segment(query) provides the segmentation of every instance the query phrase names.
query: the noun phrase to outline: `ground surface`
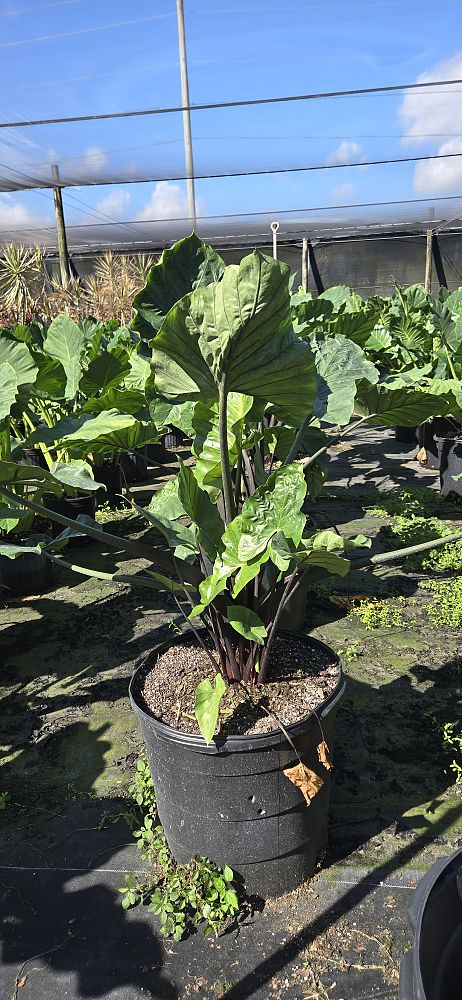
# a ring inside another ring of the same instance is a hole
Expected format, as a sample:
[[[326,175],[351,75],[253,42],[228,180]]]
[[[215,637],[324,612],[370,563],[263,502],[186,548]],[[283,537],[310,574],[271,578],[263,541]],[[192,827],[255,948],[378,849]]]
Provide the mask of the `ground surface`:
[[[46,594],[2,604],[0,615],[2,630],[1,789],[10,795],[0,815],[0,891],[3,926],[3,959],[0,974],[0,996],[6,1000],[97,997],[123,1000],[182,997],[331,1000],[397,1000],[399,959],[408,942],[406,911],[421,873],[438,857],[451,853],[462,841],[462,802],[441,752],[441,738],[433,720],[450,721],[460,717],[462,645],[458,630],[437,627],[428,622],[416,577],[391,569],[372,576],[357,572],[345,586],[345,593],[407,595],[402,625],[371,631],[339,604],[311,595],[307,607],[307,629],[337,649],[354,648],[344,660],[349,686],[338,717],[329,849],[324,865],[312,882],[284,899],[268,903],[239,930],[212,941],[196,935],[179,944],[161,943],[155,918],[142,909],[123,912],[117,890],[125,874],[141,864],[124,820],[100,822],[108,813],[116,817],[141,744],[127,698],[127,684],[137,658],[177,625],[180,616],[168,598],[58,571],[55,589]],[[435,474],[419,470],[406,446],[396,444],[389,433],[368,430],[355,440],[354,458],[341,449],[332,454],[328,494],[312,511],[319,520],[329,518],[349,533],[376,534],[382,522],[368,513],[374,491],[418,482],[431,489],[437,483]],[[75,561],[88,566],[103,565],[97,544],[74,552]],[[137,537],[143,526],[134,519],[130,530]],[[111,556],[113,563],[122,564],[122,551]],[[123,524],[111,524],[111,532],[125,531]]]

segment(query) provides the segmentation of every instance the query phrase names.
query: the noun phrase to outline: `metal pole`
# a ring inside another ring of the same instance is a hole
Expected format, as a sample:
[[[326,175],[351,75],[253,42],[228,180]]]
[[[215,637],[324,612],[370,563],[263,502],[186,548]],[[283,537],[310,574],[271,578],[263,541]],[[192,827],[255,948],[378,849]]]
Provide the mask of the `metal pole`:
[[[433,229],[427,229],[426,234],[426,250],[425,273],[424,286],[426,292],[431,292],[432,272],[433,242]],[[434,208],[429,208],[429,221],[434,220]]]
[[[183,125],[185,156],[185,162],[187,181],[188,214],[195,231],[196,225],[196,211],[193,158],[191,126],[189,107],[190,106],[185,33],[183,0],[176,0],[177,14],[181,83],[182,106],[188,110],[183,110]]]
[[[309,258],[308,251],[308,242],[307,238],[303,238],[302,247],[301,277],[301,281],[302,287],[305,292],[308,290]]]
[[[277,242],[277,232],[279,229],[279,222],[275,221],[270,223],[270,227],[272,231],[273,237],[273,257],[276,261],[278,259]]]
[[[55,207],[56,223],[56,230],[58,237],[59,262],[61,270],[61,280],[64,285],[68,285],[71,278],[71,273],[69,267],[69,256],[67,246],[66,226],[64,220],[63,201],[59,184],[59,169],[57,163],[51,163],[51,176],[56,183],[53,189],[53,199]]]

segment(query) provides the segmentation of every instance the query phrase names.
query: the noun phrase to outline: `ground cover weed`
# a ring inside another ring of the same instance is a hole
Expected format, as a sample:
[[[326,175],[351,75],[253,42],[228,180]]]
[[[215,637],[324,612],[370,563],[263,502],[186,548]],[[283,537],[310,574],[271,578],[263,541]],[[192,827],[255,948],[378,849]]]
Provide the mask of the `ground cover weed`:
[[[434,625],[439,626],[444,625],[455,628],[462,626],[462,575],[460,577],[446,581],[437,581],[427,580],[419,582],[419,587],[432,592],[434,602],[426,606],[427,613],[430,620]]]
[[[179,941],[195,927],[202,924],[204,936],[216,935],[239,913],[240,903],[234,883],[234,873],[227,864],[223,869],[203,857],[197,857],[185,864],[178,864],[171,855],[163,829],[158,820],[154,788],[147,761],[140,757],[129,792],[135,809],[129,809],[125,817],[132,829],[142,861],[148,866],[145,872],[127,875],[119,890],[122,895],[122,906],[126,909],[139,904],[147,904],[149,910],[159,918],[161,936]]]
[[[411,546],[451,535],[454,531],[445,522],[436,517],[426,517],[418,515],[400,515],[394,518],[393,523],[382,529],[382,535],[391,541],[393,548]],[[451,572],[458,573],[462,571],[462,540],[453,544],[409,557],[404,564],[405,568],[412,571],[439,572]]]
[[[405,623],[402,612],[402,607],[405,603],[405,598],[401,596],[392,601],[378,600],[374,598],[365,598],[357,602],[351,609],[351,613],[357,616],[361,622],[367,629],[400,627],[404,627]]]

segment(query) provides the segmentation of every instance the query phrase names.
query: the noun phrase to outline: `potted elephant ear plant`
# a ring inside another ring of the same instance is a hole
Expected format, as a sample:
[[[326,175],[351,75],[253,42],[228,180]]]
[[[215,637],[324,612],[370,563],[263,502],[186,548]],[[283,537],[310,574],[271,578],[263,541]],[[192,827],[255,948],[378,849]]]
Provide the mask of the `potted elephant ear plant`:
[[[335,713],[345,685],[336,653],[312,638],[280,631],[284,610],[302,582],[327,574],[346,575],[350,564],[345,551],[369,545],[363,536],[348,540],[333,530],[312,531],[303,512],[308,476],[331,442],[319,423],[346,429],[356,411],[358,422],[395,423],[397,412],[409,424],[438,411],[439,401],[413,389],[396,394],[376,386],[380,374],[359,346],[340,334],[306,344],[291,329],[289,268],[255,251],[236,266],[227,266],[219,280],[189,292],[169,310],[151,343],[155,393],[174,403],[195,402],[193,465],[181,465],[177,480],[158,493],[144,513],[168,541],[182,592],[192,632],[153,650],[138,667],[130,687],[133,707],[143,726],[161,819],[171,850],[179,861],[200,853],[229,864],[242,876],[249,890],[267,896],[282,894],[310,876],[325,848]],[[264,412],[276,412],[288,431],[288,446],[281,461],[267,463]],[[180,560],[195,562],[203,576],[197,589]],[[297,457],[310,432],[316,431],[316,450],[303,458]]]
[[[361,566],[407,557],[409,549],[370,557],[367,538],[345,538],[335,529],[316,532],[303,511],[307,491],[317,493],[326,472],[321,463],[329,446],[359,423],[414,424],[440,411],[441,398],[409,388],[378,385],[379,373],[359,346],[338,333],[306,342],[290,327],[290,268],[255,251],[236,265],[209,269],[210,251],[193,236],[164,255],[149,277],[149,301],[138,325],[151,353],[152,375],[145,388],[152,413],[162,400],[173,406],[192,405],[192,462],[181,463],[177,477],[155,493],[147,509],[130,502],[166,540],[167,551],[86,526],[89,535],[148,560],[148,567],[133,577],[109,572],[102,577],[155,589],[160,584],[171,592],[188,626],[182,634],[154,648],[138,665],[130,685],[131,700],[145,737],[159,814],[172,852],[180,862],[199,854],[233,867],[251,892],[274,897],[296,887],[312,874],[325,849],[335,716],[345,685],[339,658],[330,648],[311,637],[282,630],[283,616],[298,588],[331,575],[347,575],[353,556]],[[413,548],[413,552],[448,542],[446,538]],[[54,513],[57,523],[73,528],[73,521]],[[0,479],[14,473],[0,462]],[[134,304],[146,301],[146,289]],[[97,570],[74,569],[97,576]],[[28,500],[29,509],[41,508]]]

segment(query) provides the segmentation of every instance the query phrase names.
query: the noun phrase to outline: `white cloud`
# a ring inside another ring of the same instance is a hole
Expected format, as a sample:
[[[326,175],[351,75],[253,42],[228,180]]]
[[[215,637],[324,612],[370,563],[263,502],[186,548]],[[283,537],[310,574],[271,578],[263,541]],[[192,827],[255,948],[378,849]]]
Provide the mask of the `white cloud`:
[[[399,118],[403,129],[402,144],[416,148],[424,146],[426,150],[440,156],[462,153],[462,85],[455,84],[450,87],[440,87],[406,92],[399,111]],[[462,155],[447,158],[422,161],[414,165],[413,190],[420,195],[439,195],[459,193],[462,185]],[[462,75],[462,52],[436,63],[429,71],[418,76],[417,83],[449,79],[460,79]]]
[[[107,155],[101,147],[97,146],[93,146],[86,149],[82,159],[82,165],[84,170],[94,175],[99,173],[106,164],[107,162]]]
[[[26,207],[16,200],[10,194],[2,193],[0,196],[0,226],[6,230],[9,228],[13,230],[33,227],[37,227],[44,224],[45,220],[32,214]]]
[[[125,189],[115,189],[102,199],[95,204],[95,209],[100,212],[118,218],[122,216],[131,198],[130,192]]]
[[[330,153],[326,161],[327,165],[344,165],[364,159],[362,148],[356,141],[343,140],[335,150]]]
[[[421,161],[415,165],[413,185],[415,192],[422,195],[430,194],[435,195],[460,193],[462,189],[462,138],[448,140],[438,148],[438,155],[460,153],[461,155],[446,159]]]
[[[437,142],[439,132],[444,134],[441,138],[462,135],[462,85],[455,84],[448,87],[439,87],[435,90],[427,89],[408,91],[405,95],[399,111],[399,117],[404,132],[402,144],[419,146],[429,141],[427,137],[433,137],[433,141]],[[462,53],[456,53],[449,58],[439,62],[430,70],[417,77],[417,83],[425,83],[438,80],[462,78]]]
[[[146,204],[136,218],[141,221],[147,221],[153,219],[165,219],[186,218],[188,214],[186,193],[180,185],[167,181],[159,181],[155,186]]]
[[[356,195],[357,191],[356,186],[350,182],[346,182],[332,188],[331,195],[332,200],[336,202],[343,203],[352,201]]]

